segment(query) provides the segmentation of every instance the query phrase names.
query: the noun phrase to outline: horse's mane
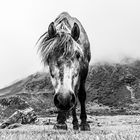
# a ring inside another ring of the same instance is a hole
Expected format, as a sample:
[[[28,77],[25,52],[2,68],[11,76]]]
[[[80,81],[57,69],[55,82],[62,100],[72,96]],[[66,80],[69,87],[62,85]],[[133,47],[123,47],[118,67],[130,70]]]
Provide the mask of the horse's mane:
[[[39,40],[40,40],[39,47],[38,49],[42,58],[42,63],[43,61],[44,65],[47,65],[49,60],[52,59],[54,60],[52,61],[57,61],[61,59],[62,60],[66,60],[74,58],[76,53],[79,52],[81,56],[83,56],[83,52],[79,45],[74,40],[71,36],[70,34],[62,32],[58,32],[55,36],[56,37],[50,38],[47,31],[46,33],[45,33],[41,36]]]

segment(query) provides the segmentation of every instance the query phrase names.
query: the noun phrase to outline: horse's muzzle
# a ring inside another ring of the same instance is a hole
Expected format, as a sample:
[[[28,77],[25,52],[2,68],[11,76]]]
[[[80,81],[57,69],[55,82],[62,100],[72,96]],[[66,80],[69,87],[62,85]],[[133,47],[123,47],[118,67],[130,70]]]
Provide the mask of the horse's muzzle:
[[[54,96],[54,103],[57,108],[64,111],[68,111],[74,107],[76,103],[76,98],[75,94],[70,92],[71,93],[69,93],[66,95],[63,94],[65,93],[56,93]]]

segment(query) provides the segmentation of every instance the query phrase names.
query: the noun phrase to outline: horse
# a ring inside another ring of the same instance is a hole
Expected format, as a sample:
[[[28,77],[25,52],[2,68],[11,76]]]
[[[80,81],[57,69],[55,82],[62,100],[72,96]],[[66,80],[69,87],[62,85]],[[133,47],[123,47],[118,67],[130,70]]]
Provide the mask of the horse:
[[[66,121],[67,117],[66,117],[68,112],[71,111],[73,118],[72,124],[74,130],[78,130],[80,127],[80,130],[86,131],[90,130],[90,126],[87,121],[87,117],[85,104],[86,98],[85,83],[88,72],[89,64],[91,58],[90,45],[87,34],[84,29],[79,20],[74,17],[71,17],[67,12],[63,12],[52,22],[49,24],[48,29],[38,40],[39,44],[38,49],[45,67],[48,66],[51,80],[52,84],[54,88],[54,104],[58,110],[57,122],[54,126],[54,129],[67,129]],[[76,115],[76,107],[78,99],[80,103],[81,109],[80,117],[81,121],[80,126]]]

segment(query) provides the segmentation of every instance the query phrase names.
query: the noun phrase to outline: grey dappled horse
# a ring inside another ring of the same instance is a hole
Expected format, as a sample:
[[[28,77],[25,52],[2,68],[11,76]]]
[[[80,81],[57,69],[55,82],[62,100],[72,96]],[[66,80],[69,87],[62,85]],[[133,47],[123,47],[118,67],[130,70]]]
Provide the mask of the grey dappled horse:
[[[66,120],[66,113],[71,110],[72,111],[73,121],[73,129],[78,130],[80,125],[80,130],[90,130],[90,126],[87,122],[87,118],[85,106],[86,95],[85,86],[85,82],[88,72],[89,63],[91,58],[90,48],[90,44],[86,33],[80,22],[75,18],[71,17],[68,13],[64,12],[63,11],[55,20],[55,21],[50,24],[48,28],[48,31],[46,32],[40,37],[39,42],[39,49],[42,59],[43,64],[49,66],[50,75],[52,84],[54,88],[55,93],[54,96],[54,103],[58,110],[57,122],[54,127],[56,129],[67,129],[67,126],[65,122]],[[78,98],[81,106],[81,113],[80,115],[81,123],[79,126],[78,121],[76,114],[76,106]]]

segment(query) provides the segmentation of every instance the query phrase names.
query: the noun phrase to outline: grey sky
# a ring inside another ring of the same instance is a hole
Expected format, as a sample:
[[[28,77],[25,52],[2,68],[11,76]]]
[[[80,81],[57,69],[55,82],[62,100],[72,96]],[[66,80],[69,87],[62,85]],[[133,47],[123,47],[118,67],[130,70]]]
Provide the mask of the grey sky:
[[[140,56],[140,41],[139,37],[140,35],[140,0],[72,0],[68,1],[62,0],[12,0],[1,0],[0,3],[0,67],[0,88],[1,88],[15,80],[20,78],[25,77],[42,69],[39,57],[36,53],[37,49],[35,46],[35,44],[40,35],[44,33],[47,30],[49,23],[53,21],[61,12],[66,11],[72,16],[77,17],[81,22],[88,34],[91,45],[92,58],[92,62],[101,61],[119,61],[123,56],[127,56],[138,57]]]

